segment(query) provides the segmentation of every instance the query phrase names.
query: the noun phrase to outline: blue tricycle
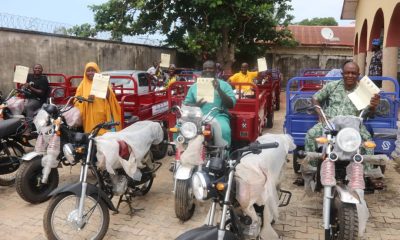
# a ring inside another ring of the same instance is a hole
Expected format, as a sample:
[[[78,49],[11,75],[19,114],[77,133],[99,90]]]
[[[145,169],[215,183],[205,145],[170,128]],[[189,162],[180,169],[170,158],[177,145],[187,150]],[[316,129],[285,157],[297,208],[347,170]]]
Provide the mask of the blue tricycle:
[[[300,169],[300,165],[297,161],[299,151],[304,149],[305,136],[308,130],[316,124],[318,120],[316,115],[307,114],[304,110],[307,106],[311,106],[311,99],[314,93],[318,91],[320,87],[314,89],[304,88],[306,82],[319,80],[325,84],[330,81],[336,81],[342,79],[338,77],[294,77],[288,81],[286,88],[286,116],[284,126],[284,131],[293,137],[297,147],[293,154],[293,167],[296,174]],[[395,143],[397,136],[397,128],[399,97],[399,85],[396,79],[388,77],[369,77],[373,80],[381,80],[393,84],[394,91],[380,91],[381,100],[374,117],[367,119],[364,123],[371,134],[376,145],[375,154],[384,154],[390,157],[395,148]]]

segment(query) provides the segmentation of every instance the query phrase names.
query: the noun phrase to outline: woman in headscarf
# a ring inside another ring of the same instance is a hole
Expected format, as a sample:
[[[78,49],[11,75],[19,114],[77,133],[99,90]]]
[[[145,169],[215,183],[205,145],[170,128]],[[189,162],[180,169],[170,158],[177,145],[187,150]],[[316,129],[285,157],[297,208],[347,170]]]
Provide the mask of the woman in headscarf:
[[[109,87],[106,99],[99,98],[94,96],[90,94],[92,86],[94,74],[101,72],[97,64],[93,62],[90,62],[86,64],[84,72],[83,79],[77,89],[75,96],[81,96],[85,98],[92,99],[93,101],[92,103],[84,102],[80,103],[76,102],[75,106],[80,110],[82,116],[82,120],[84,132],[88,133],[99,123],[112,121],[117,122],[121,122],[121,111],[120,106],[112,89]],[[103,134],[108,131],[101,128],[99,135]],[[117,131],[121,129],[121,124],[115,127]]]

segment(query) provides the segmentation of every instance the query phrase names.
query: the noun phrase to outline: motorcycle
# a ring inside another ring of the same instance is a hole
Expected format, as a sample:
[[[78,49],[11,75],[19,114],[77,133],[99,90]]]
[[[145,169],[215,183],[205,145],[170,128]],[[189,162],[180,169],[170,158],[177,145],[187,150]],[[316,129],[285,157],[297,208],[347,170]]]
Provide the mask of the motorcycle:
[[[224,161],[222,166],[216,167],[220,164],[213,164],[211,160],[209,164],[203,171],[196,172],[193,177],[193,191],[197,200],[204,201],[211,198],[212,202],[210,209],[207,216],[207,222],[204,226],[190,230],[176,238],[177,240],[204,239],[216,239],[220,240],[227,239],[247,239],[250,237],[259,237],[260,230],[260,226],[253,228],[251,218],[242,214],[240,207],[236,199],[237,186],[234,177],[236,168],[240,162],[241,158],[251,153],[256,154],[260,154],[262,149],[272,148],[276,148],[280,145],[276,142],[262,144],[255,142],[246,147],[240,148],[232,152],[229,158]],[[214,225],[216,210],[218,203],[222,209],[221,217],[218,226]],[[262,219],[264,206],[259,206],[255,205],[256,214]],[[222,170],[223,174],[214,174]],[[237,160],[232,157],[237,157]]]
[[[117,174],[112,176],[109,172],[98,167],[99,163],[96,157],[97,146],[95,138],[100,129],[110,129],[119,124],[115,122],[100,123],[91,131],[89,135],[83,134],[83,138],[73,144],[69,144],[64,149],[66,157],[82,162],[79,182],[59,188],[51,193],[52,198],[44,214],[43,223],[45,233],[48,239],[75,239],[77,234],[84,239],[102,239],[107,232],[110,218],[108,208],[118,214],[118,209],[121,202],[127,202],[130,208],[131,214],[136,210],[131,207],[131,202],[133,197],[146,194],[150,189],[152,181],[155,176],[155,173],[160,167],[162,163],[154,162],[150,149],[145,156],[153,163],[140,170],[141,176],[139,180],[135,180],[129,176],[121,169],[117,169]],[[96,179],[96,183],[92,184],[88,182],[88,173],[90,169]],[[121,158],[126,159],[126,152],[120,144],[119,154]],[[121,195],[116,208],[111,200],[116,195]]]
[[[26,139],[22,137],[22,133],[25,133],[29,128],[29,120],[25,118],[21,115],[14,115],[10,109],[8,105],[10,99],[15,96],[18,91],[14,89],[10,93],[7,97],[4,98],[0,95],[0,116],[2,119],[0,122],[0,186],[9,186],[15,183],[16,179],[16,174],[21,164],[20,157],[22,157],[25,152],[23,146],[31,146],[28,141],[30,137]],[[30,136],[34,136],[34,132],[31,132]]]
[[[221,109],[213,107],[208,114],[204,116],[200,108],[192,106],[184,106],[181,108],[175,105],[174,110],[177,114],[177,126],[174,128],[170,128],[170,132],[177,134],[175,148],[175,160],[172,164],[172,168],[174,179],[174,187],[173,191],[175,198],[175,215],[182,221],[187,221],[192,217],[195,209],[195,205],[193,192],[191,186],[192,177],[194,173],[200,171],[207,159],[213,158],[221,164],[225,159],[227,149],[224,147],[214,146],[212,137],[211,122],[215,116],[211,115]]]
[[[72,166],[77,163],[66,157],[61,149],[64,145],[75,141],[75,137],[80,135],[81,129],[68,125],[63,114],[65,114],[73,108],[72,102],[73,100],[90,102],[92,101],[81,97],[71,97],[65,106],[59,107],[53,104],[45,104],[35,118],[34,122],[38,132],[38,135],[34,151],[24,155],[21,159],[22,161],[21,166],[17,172],[16,177],[16,186],[17,192],[21,198],[30,203],[40,203],[49,199],[49,193],[57,187],[59,182],[59,174],[57,169],[61,163],[65,166]]]
[[[322,184],[323,190],[323,223],[325,231],[325,239],[354,239],[363,234],[369,213],[364,197],[365,182],[364,167],[366,163],[379,165],[383,165],[389,158],[385,155],[364,155],[362,154],[365,149],[373,149],[375,146],[374,142],[370,141],[361,142],[360,128],[363,122],[364,109],[358,117],[352,116],[337,116],[328,120],[321,107],[315,106],[310,109],[318,108],[321,112],[323,118],[324,130],[324,135],[316,139],[318,144],[322,145],[322,152],[306,152],[300,153],[300,157],[305,159],[301,167],[305,183],[309,182],[312,190],[318,190]],[[310,161],[317,161],[317,167],[310,165]],[[313,179],[306,178],[311,175]]]

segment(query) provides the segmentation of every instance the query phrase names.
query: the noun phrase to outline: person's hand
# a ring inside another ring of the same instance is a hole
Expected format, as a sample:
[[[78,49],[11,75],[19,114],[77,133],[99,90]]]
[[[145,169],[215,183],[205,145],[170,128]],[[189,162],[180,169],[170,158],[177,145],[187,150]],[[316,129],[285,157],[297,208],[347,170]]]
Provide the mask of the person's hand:
[[[88,100],[93,101],[94,101],[95,97],[94,95],[89,95],[88,98]]]
[[[221,90],[220,85],[217,79],[214,79],[212,82],[213,86],[216,91],[220,91]]]
[[[31,85],[29,83],[25,83],[23,86],[24,88],[29,89],[30,89]]]
[[[376,94],[371,98],[370,103],[370,109],[373,111],[375,111],[376,107],[379,105],[380,101],[380,95],[378,94]]]
[[[194,104],[196,105],[194,106],[200,107],[200,108],[206,103],[208,103],[202,98]]]

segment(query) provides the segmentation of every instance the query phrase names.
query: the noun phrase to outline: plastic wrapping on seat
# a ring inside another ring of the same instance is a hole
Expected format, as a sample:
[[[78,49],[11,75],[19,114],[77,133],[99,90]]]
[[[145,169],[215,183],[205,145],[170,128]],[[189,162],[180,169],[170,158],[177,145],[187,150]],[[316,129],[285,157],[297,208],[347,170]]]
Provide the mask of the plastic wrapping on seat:
[[[21,115],[23,113],[24,107],[25,99],[16,97],[12,97],[6,101],[7,106],[10,110],[13,115]]]
[[[293,99],[292,108],[293,113],[302,113],[302,112],[298,110],[303,109],[304,109],[308,107],[312,106],[312,100],[311,102],[312,97],[311,96],[309,97],[301,96],[303,97],[295,97],[297,98]]]
[[[236,167],[235,178],[237,185],[236,197],[244,213],[252,218],[252,222],[258,220],[253,204],[261,205],[265,205],[264,212],[264,225],[261,231],[261,236],[265,239],[270,239],[278,236],[269,223],[274,219],[278,219],[278,213],[279,199],[277,191],[277,187],[280,181],[282,171],[288,152],[294,150],[296,147],[291,136],[287,134],[267,134],[259,137],[257,140],[261,143],[279,142],[279,148],[263,149],[259,155],[254,154],[250,154],[242,158],[240,164]]]
[[[72,107],[72,108],[62,114],[63,117],[64,115],[65,120],[67,125],[71,127],[78,127],[82,126],[82,119],[81,114],[78,108],[74,107]]]
[[[101,168],[105,168],[110,174],[115,174],[114,169],[123,168],[127,175],[135,180],[139,180],[141,176],[140,171],[136,170],[146,167],[148,161],[145,157],[153,144],[158,144],[162,142],[164,134],[161,126],[159,123],[150,121],[139,121],[124,129],[118,132],[108,132],[101,136],[96,137],[96,141],[97,151],[96,155],[98,160],[98,166]],[[119,147],[118,140],[125,141],[131,149],[131,153],[127,161],[119,156]]]
[[[391,107],[391,105],[388,99],[382,98],[381,97],[380,102],[376,109],[375,114],[375,115],[383,117],[385,117],[389,116]]]

